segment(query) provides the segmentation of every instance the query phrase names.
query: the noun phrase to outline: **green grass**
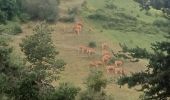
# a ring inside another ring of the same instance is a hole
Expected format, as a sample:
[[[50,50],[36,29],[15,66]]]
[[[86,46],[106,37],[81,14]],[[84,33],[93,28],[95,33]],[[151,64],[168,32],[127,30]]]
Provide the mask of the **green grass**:
[[[151,16],[145,15],[146,11],[140,11],[139,4],[135,2],[132,0],[98,0],[96,3],[96,0],[87,0],[89,9],[91,8],[95,9],[93,10],[95,11],[87,10],[81,13],[84,18],[87,18],[86,22],[92,24],[90,25],[94,25],[96,29],[96,32],[102,30],[104,31],[101,34],[106,37],[111,39],[113,42],[120,43],[125,43],[130,47],[134,47],[138,45],[138,46],[149,49],[150,50],[151,43],[153,43],[156,41],[160,41],[165,40],[163,36],[163,35],[167,34],[158,29],[158,28],[152,25],[152,23],[156,20],[160,19],[164,19],[163,17],[154,15],[154,12],[150,11],[148,12],[151,13]],[[122,18],[120,19],[126,21],[120,23],[121,26],[118,25],[113,27],[113,29],[103,29],[102,24],[107,21],[103,21],[95,19],[89,20],[88,16],[94,14],[96,9],[104,9],[105,14],[104,15],[107,19],[105,20],[108,20],[109,16],[107,15],[111,14],[113,18],[117,18],[118,17],[113,13],[120,13],[124,14],[128,16],[133,16],[131,17],[137,18],[137,26],[127,26],[129,25],[133,25],[133,22],[132,24],[126,20],[129,20],[119,16],[118,18]],[[109,10],[105,8],[105,4],[108,3],[104,1],[111,1],[111,4],[113,1],[113,4],[117,6],[117,9]],[[130,30],[134,30],[135,28],[135,32]],[[144,24],[142,23],[146,23],[146,25]],[[117,27],[118,29],[115,28]],[[138,18],[137,16],[138,14]]]
[[[87,18],[89,15],[94,13],[98,9],[104,9],[106,13],[113,12],[105,9],[105,0],[87,0],[88,4],[88,9],[83,9],[81,14],[84,21],[83,33],[81,32],[80,36],[75,36],[75,34],[71,32],[74,23],[57,23],[49,26],[53,28],[54,30],[52,34],[52,39],[54,44],[56,48],[60,53],[57,57],[63,59],[67,64],[65,69],[60,75],[60,80],[55,81],[52,83],[55,87],[61,82],[70,82],[83,89],[85,88],[84,82],[89,72],[89,62],[95,60],[101,59],[101,43],[105,41],[109,44],[110,48],[114,50],[115,52],[121,50],[119,43],[126,43],[128,47],[135,47],[136,45],[140,47],[146,48],[150,51],[150,44],[156,41],[161,41],[166,39],[162,36],[166,33],[160,31],[154,34],[147,34],[144,32],[149,31],[153,32],[155,30],[146,30],[137,32],[135,31],[129,31],[110,29],[104,29],[102,26],[103,23],[100,21],[98,21]],[[147,23],[151,25],[155,20],[160,19],[165,19],[160,16],[157,17],[153,16],[149,16],[145,15],[145,11],[141,12],[139,7],[137,3],[132,0],[114,0],[114,4],[122,11],[117,11],[131,16],[136,17],[136,15],[140,15],[137,17],[137,21],[141,21]],[[134,90],[134,88],[128,90],[127,86],[123,86],[121,89],[117,84],[113,83],[107,86],[106,90],[107,94],[112,94],[116,100],[139,100],[139,96],[141,93]],[[33,34],[32,30],[37,23],[38,22],[30,22],[22,25],[23,33],[15,36],[13,36],[13,40],[11,44],[15,49],[16,54],[17,52],[20,56],[24,54],[20,51],[19,43],[21,43],[21,40],[27,36]],[[144,70],[148,62],[145,60],[141,60],[138,62],[133,62],[125,61],[123,66],[127,72],[134,72]],[[86,55],[82,54],[78,54],[77,51],[79,45],[88,45],[90,41],[95,41],[97,46],[96,51],[97,49],[97,54],[90,57]],[[73,6],[80,4],[81,0],[66,0],[61,2],[61,8],[65,8],[64,10]],[[113,78],[116,76],[107,76],[104,65],[101,69],[103,70],[104,74],[107,78]],[[88,29],[93,27],[93,31],[89,32]],[[65,32],[63,32],[63,27],[67,28]],[[126,29],[131,29],[127,25]],[[118,17],[113,14],[112,17]],[[61,13],[66,13],[65,11]],[[153,26],[149,26],[149,28]],[[125,24],[128,25],[128,23]]]

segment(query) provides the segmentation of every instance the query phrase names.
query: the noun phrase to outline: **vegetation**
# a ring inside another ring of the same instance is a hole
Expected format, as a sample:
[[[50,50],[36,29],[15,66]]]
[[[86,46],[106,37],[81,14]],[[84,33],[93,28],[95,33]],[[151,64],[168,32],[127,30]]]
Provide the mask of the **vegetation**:
[[[23,32],[22,31],[22,30],[20,25],[16,22],[8,22],[8,24],[4,25],[0,25],[0,33],[5,33],[11,35],[16,35]]]
[[[22,32],[22,30],[19,23],[20,21],[22,22],[26,22],[31,19],[34,20],[46,20],[48,22],[53,22],[57,20],[58,20],[58,10],[59,0],[31,0],[33,1],[27,0],[0,0],[0,31],[1,33],[5,33],[13,35],[15,35]],[[14,24],[13,22],[14,20],[15,22]],[[8,22],[11,21],[13,21],[12,22]]]
[[[123,52],[130,52],[132,57],[139,58],[149,58],[150,54],[151,53],[147,53],[149,52],[144,48],[141,48],[137,46],[136,48],[129,48],[124,44],[123,46],[121,43],[120,47],[121,46],[123,50]]]
[[[169,50],[170,45],[169,40],[170,36],[163,37],[168,33],[170,33],[170,23],[169,18],[170,15],[169,0],[96,0],[84,0],[86,1],[78,0],[0,0],[0,100],[114,100],[136,100],[143,90],[143,94],[139,99],[164,100],[169,99],[170,95],[170,82],[169,67],[170,63]],[[102,51],[98,45],[103,41],[109,43],[108,51],[114,55],[109,62],[105,67],[95,66],[91,68],[90,73],[83,85],[83,79],[87,76],[90,68],[86,65],[95,64],[101,65]],[[114,83],[120,73],[110,68],[110,65],[114,65],[116,60],[120,60],[123,61],[123,70],[128,75],[117,80],[119,85],[123,85],[128,84],[129,88],[137,86],[141,87],[138,92],[133,89],[121,88],[116,84]],[[83,25],[81,35],[75,37],[72,33],[72,29],[75,21],[81,21]],[[82,52],[81,54],[77,54],[77,45],[82,45],[88,43],[88,47],[95,48],[96,53],[92,55],[88,55],[84,52],[87,48],[80,48]],[[63,23],[42,23],[42,21],[49,22],[61,21]],[[123,51],[121,52],[119,47],[122,47]],[[113,73],[107,73],[109,69]],[[150,47],[153,42],[158,41]],[[146,63],[149,65],[145,67]]]
[[[19,12],[18,5],[18,0],[0,0],[0,23],[4,23],[8,20],[12,20],[15,16],[17,16]]]
[[[22,0],[21,3],[22,12],[30,16],[31,19],[45,20],[49,22],[53,22],[57,20],[58,16],[58,10],[59,0],[44,0],[46,1],[42,0]]]
[[[96,42],[92,42],[94,41],[90,42],[89,43],[89,47],[93,48],[97,47],[97,46]]]
[[[148,10],[151,8],[148,6],[151,6],[157,9],[161,10],[165,13],[165,17],[168,17],[169,19],[170,9],[170,4],[169,0],[134,0],[140,3],[142,8]],[[167,14],[169,15],[166,15]]]
[[[1,94],[5,96],[10,99],[17,100],[48,100],[49,97],[55,89],[50,83],[49,74],[48,76],[47,69],[49,70],[50,68],[58,69],[62,68],[65,64],[66,63],[60,60],[54,60],[56,52],[52,44],[50,36],[50,32],[46,26],[47,25],[41,24],[43,25],[37,26],[35,30],[36,34],[25,39],[21,45],[22,49],[26,55],[27,61],[29,61],[30,65],[25,65],[24,63],[17,66],[13,63],[11,63],[10,58],[12,50],[8,45],[5,38],[4,40],[3,37],[0,42],[0,51],[1,61],[0,59],[1,65],[1,74],[0,78],[2,79],[0,83]],[[60,61],[59,65],[55,68],[56,66],[53,64],[57,64],[53,61]],[[46,45],[40,45],[44,43],[44,41]],[[43,42],[39,40],[40,39],[44,40]],[[48,62],[44,59],[48,59],[49,64]],[[32,51],[35,50],[34,52],[30,52],[28,51]],[[39,41],[32,41],[34,40],[38,40]],[[34,57],[32,53],[36,54],[34,55]],[[51,76],[51,80],[53,80]],[[35,48],[33,47],[36,46]],[[40,48],[37,47],[42,47]],[[45,51],[50,51],[48,52]],[[54,55],[52,56],[49,55]]]
[[[48,100],[75,100],[75,98],[78,93],[80,89],[81,88],[77,88],[69,83],[61,83],[60,85],[53,94],[51,98]]]
[[[134,73],[130,76],[127,76],[120,79],[119,82],[120,85],[123,85],[127,83],[129,87],[133,87],[137,85],[141,85],[143,87],[139,90],[141,91],[145,92],[144,93],[143,99],[147,100],[160,99],[165,99],[165,100],[169,98],[170,96],[170,82],[169,84],[170,74],[169,76],[170,69],[169,64],[170,66],[169,60],[170,62],[170,50],[169,45],[170,47],[170,42],[168,41],[164,42],[159,42],[155,44],[154,43],[152,49],[153,47],[154,53],[149,55],[149,65],[147,66],[147,70],[146,70],[143,72]],[[140,55],[143,56],[144,56],[142,52]],[[141,50],[138,48],[134,50]],[[135,51],[134,53],[138,53],[137,54],[139,53]]]
[[[104,29],[115,30],[119,30],[125,32],[131,32],[129,31],[135,32],[139,32],[143,31],[144,33],[151,34],[155,34],[159,32],[159,28],[153,26],[153,25],[140,20],[135,16],[133,16],[129,14],[124,13],[124,11],[121,11],[120,8],[119,8],[115,6],[114,1],[110,2],[109,2],[104,5],[106,5],[105,8],[101,9],[98,9],[88,16],[88,18],[98,22],[101,24],[102,22],[102,26]]]
[[[107,82],[107,81],[104,77],[102,72],[100,71],[91,71],[91,72],[88,77],[86,82],[85,83],[87,86],[87,90],[83,91],[85,92],[80,93],[80,100],[113,100],[113,97],[107,96],[104,90],[105,86],[106,88]]]

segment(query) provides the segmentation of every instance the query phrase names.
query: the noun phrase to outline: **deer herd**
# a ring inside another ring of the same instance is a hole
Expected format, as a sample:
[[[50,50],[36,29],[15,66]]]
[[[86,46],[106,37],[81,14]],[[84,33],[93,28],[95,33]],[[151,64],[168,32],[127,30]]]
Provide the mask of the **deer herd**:
[[[105,68],[107,73],[109,74],[124,75],[125,75],[125,71],[123,67],[122,68],[123,63],[124,62],[120,60],[116,60],[113,64],[109,64],[109,62],[113,57],[113,52],[110,52],[109,49],[109,45],[105,42],[103,43],[101,43],[101,50],[102,52],[100,60],[98,60],[90,61],[89,66],[89,67],[93,68],[97,68],[101,66],[106,66],[106,68]],[[80,54],[88,54],[86,55],[90,56],[96,53],[96,52],[95,48],[92,48],[88,46],[80,45],[78,48],[79,55]],[[80,35],[80,33],[82,30],[83,26],[82,22],[79,22],[75,23],[73,27],[73,31],[76,35]]]

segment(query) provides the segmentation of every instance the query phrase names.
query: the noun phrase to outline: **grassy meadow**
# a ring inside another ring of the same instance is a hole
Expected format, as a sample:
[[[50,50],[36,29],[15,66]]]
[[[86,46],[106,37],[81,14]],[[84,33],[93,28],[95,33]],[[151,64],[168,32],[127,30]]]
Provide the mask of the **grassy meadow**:
[[[154,21],[159,20],[166,20],[162,16],[160,12],[152,9],[148,12],[144,11],[140,11],[139,4],[131,0],[86,0],[86,7],[81,7],[80,5],[85,2],[82,0],[61,0],[60,10],[60,14],[63,16],[67,15],[68,8],[77,7],[79,8],[79,14],[77,15],[77,19],[82,18],[84,26],[80,36],[76,36],[72,31],[72,27],[74,23],[66,22],[59,22],[48,25],[53,29],[52,34],[52,39],[56,49],[60,52],[58,57],[64,59],[67,63],[65,70],[60,74],[60,80],[54,81],[52,84],[56,86],[61,82],[70,82],[84,89],[84,82],[90,70],[89,66],[89,62],[93,60],[100,60],[101,56],[101,42],[107,42],[112,50],[115,52],[122,50],[118,43],[125,44],[131,48],[137,46],[151,50],[151,43],[159,41],[165,40],[164,36],[166,32],[153,25]],[[115,100],[138,100],[141,93],[136,91],[135,88],[129,89],[126,85],[119,89],[119,87],[114,80],[116,80],[115,76],[107,74],[104,67],[94,70],[102,70],[105,76],[109,80],[113,80],[108,85],[105,91],[109,94],[114,96]],[[34,34],[32,30],[38,22],[29,22],[22,25],[22,33],[13,37],[11,44],[14,48],[14,52],[18,55],[23,55],[20,57],[24,57],[23,53],[20,50],[19,44],[24,37]],[[127,73],[140,71],[145,69],[148,62],[142,59],[138,62],[131,62],[125,59],[123,66],[126,69]],[[92,41],[96,42],[97,46],[97,53],[94,55],[89,57],[83,54],[78,54],[77,50],[79,45],[87,45]],[[93,31],[89,31],[90,28]]]

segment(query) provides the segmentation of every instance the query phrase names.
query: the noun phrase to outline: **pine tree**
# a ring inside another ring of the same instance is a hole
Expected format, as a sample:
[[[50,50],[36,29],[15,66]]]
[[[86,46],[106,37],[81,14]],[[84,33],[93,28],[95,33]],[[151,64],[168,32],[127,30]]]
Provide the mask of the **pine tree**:
[[[152,48],[154,52],[153,54],[150,54],[149,59],[149,65],[147,66],[147,70],[146,70],[142,72],[134,73],[130,76],[126,76],[122,78],[119,79],[118,83],[121,85],[123,85],[127,83],[129,87],[133,87],[137,85],[141,85],[143,87],[138,91],[142,91],[144,92],[144,96],[143,99],[146,100],[167,100],[170,96],[170,42],[169,40],[165,42],[158,42],[154,44],[152,44]]]

